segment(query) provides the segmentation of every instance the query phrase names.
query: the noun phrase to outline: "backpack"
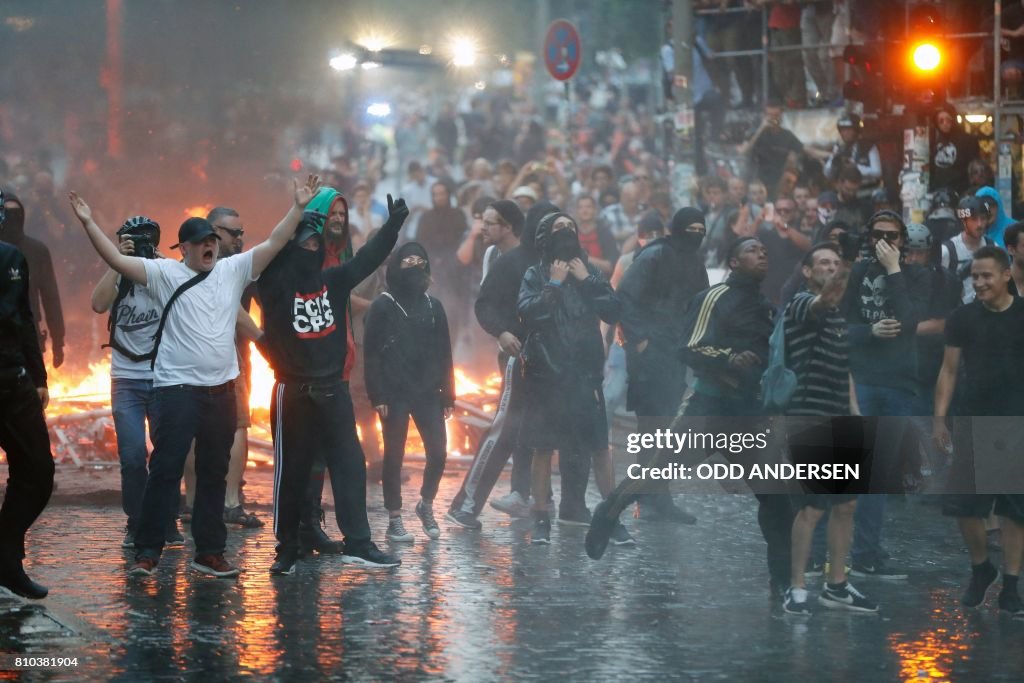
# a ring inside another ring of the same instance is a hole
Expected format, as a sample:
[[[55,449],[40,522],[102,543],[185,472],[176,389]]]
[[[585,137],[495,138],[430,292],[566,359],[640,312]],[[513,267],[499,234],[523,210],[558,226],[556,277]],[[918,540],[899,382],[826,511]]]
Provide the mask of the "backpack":
[[[761,378],[762,405],[767,412],[782,412],[789,403],[797,387],[797,376],[792,370],[786,367],[785,360],[785,309],[779,315],[769,340],[769,354],[768,365]]]
[[[946,240],[942,243],[949,255],[949,263],[944,265],[953,273],[958,280],[963,281],[970,275],[970,270],[973,258],[961,260],[951,238]],[[995,241],[985,235],[983,238],[983,246],[995,246]]]

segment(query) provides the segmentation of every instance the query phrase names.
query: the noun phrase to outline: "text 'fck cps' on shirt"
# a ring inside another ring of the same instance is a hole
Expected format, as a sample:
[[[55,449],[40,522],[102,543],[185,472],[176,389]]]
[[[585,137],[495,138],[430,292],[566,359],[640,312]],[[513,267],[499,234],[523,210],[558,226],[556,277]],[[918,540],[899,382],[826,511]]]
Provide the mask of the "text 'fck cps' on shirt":
[[[239,373],[235,345],[235,327],[242,291],[252,280],[252,251],[219,260],[208,277],[182,294],[174,304],[168,315],[154,369],[154,387],[179,385],[216,386],[235,379]],[[161,306],[165,306],[175,290],[197,274],[183,263],[169,259],[148,259],[143,262],[146,270],[148,289]]]

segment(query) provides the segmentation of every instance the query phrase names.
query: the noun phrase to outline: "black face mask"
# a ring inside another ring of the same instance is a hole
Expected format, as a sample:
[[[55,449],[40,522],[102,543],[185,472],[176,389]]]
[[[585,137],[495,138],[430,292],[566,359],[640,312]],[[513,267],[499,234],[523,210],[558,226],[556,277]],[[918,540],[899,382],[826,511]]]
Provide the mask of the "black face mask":
[[[700,233],[684,231],[673,231],[672,238],[680,247],[685,252],[691,253],[695,252],[699,249],[704,238],[704,234]]]
[[[397,272],[391,274],[392,287],[395,291],[395,294],[401,296],[422,296],[428,288],[430,283],[430,276],[425,267],[414,266],[406,268],[399,268]]]
[[[546,250],[553,260],[561,260],[567,262],[580,257],[582,253],[577,234],[572,230],[566,228],[555,232],[548,237],[548,242]]]
[[[25,214],[24,209],[18,207],[6,209],[3,221],[0,225],[0,239],[7,241],[20,241],[24,236],[24,228]]]

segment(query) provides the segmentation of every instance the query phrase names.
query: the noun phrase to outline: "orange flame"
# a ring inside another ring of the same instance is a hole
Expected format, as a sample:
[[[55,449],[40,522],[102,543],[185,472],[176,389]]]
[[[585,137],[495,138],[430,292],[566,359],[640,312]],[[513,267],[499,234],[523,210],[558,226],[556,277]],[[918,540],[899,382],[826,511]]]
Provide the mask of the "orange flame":
[[[184,212],[187,217],[196,217],[205,218],[214,207],[208,203],[203,205],[199,205],[186,208]]]

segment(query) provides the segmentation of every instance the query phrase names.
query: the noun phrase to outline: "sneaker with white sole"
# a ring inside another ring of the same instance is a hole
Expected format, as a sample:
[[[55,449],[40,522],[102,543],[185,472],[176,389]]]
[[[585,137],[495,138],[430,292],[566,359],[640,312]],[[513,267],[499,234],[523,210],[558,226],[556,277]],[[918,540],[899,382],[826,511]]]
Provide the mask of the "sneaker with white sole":
[[[612,531],[610,543],[617,546],[635,546],[636,544],[635,540],[621,522],[619,522]]]
[[[830,609],[839,609],[856,612],[873,613],[878,611],[878,605],[862,594],[847,581],[842,584],[836,585],[826,584],[818,599],[819,604]]]
[[[908,578],[908,573],[904,570],[889,566],[881,562],[871,564],[854,562],[849,570],[849,574],[856,577],[872,577],[884,580],[904,580]]]
[[[225,578],[234,577],[240,574],[241,570],[233,566],[225,560],[223,554],[208,554],[196,556],[190,564],[191,568],[201,573],[219,578]]]
[[[790,587],[785,593],[783,600],[783,609],[786,613],[801,616],[810,616],[812,613],[808,599],[808,591],[804,588]]]
[[[374,568],[391,568],[401,565],[401,561],[393,556],[383,552],[371,540],[358,545],[346,544],[341,557],[342,563]]]
[[[517,518],[525,518],[530,516],[530,504],[528,500],[525,500],[521,494],[517,492],[512,492],[488,503],[491,507],[512,517]]]
[[[433,540],[440,538],[440,529],[434,516],[432,506],[422,500],[416,505],[415,512],[420,521],[427,536]]]
[[[406,530],[401,516],[390,516],[386,533],[386,537],[389,541],[397,543],[410,543],[414,542],[414,538],[412,534]]]

